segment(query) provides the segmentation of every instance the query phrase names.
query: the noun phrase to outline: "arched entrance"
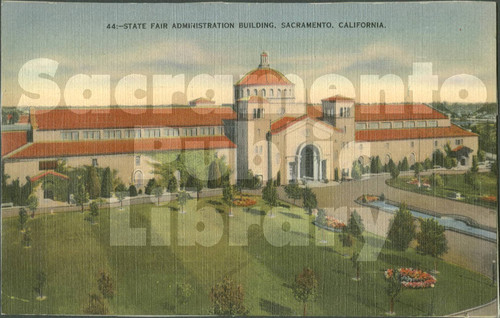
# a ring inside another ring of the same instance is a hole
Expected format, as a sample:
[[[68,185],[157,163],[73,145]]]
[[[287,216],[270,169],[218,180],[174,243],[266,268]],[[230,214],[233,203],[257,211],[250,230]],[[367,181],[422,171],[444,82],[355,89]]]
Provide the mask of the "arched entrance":
[[[313,145],[305,145],[300,151],[298,155],[299,179],[320,180],[322,177],[320,152],[319,152],[318,148]]]

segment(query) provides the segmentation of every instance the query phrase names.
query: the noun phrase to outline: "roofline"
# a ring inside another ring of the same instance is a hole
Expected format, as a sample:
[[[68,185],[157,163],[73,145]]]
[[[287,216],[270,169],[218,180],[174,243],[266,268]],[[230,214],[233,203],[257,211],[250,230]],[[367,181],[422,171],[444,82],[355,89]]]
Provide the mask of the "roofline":
[[[281,76],[291,83],[283,84],[271,84],[274,85],[296,85],[290,81],[284,74],[277,70],[270,67],[262,68],[256,67],[258,68],[255,68],[246,73],[243,77],[234,84],[234,86],[253,86],[253,85],[257,86],[261,86],[264,84],[248,84],[242,85],[241,82],[244,79],[250,74],[255,71],[263,69],[268,69],[276,72]]]

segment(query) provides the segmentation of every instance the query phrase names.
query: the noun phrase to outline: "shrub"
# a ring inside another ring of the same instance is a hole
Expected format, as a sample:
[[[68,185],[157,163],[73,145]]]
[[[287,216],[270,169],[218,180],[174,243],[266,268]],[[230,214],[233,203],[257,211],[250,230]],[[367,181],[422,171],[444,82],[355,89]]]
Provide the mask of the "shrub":
[[[130,197],[134,197],[138,195],[136,187],[134,185],[130,185],[128,189],[129,195]]]

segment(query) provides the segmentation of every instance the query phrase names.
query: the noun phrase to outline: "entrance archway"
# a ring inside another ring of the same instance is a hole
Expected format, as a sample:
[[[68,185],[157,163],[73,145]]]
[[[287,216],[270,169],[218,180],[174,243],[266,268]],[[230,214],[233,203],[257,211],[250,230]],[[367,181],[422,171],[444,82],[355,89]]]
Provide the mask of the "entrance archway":
[[[318,180],[322,178],[322,174],[320,153],[317,147],[313,145],[309,144],[301,149],[298,155],[299,165],[298,163],[299,171],[299,179]]]

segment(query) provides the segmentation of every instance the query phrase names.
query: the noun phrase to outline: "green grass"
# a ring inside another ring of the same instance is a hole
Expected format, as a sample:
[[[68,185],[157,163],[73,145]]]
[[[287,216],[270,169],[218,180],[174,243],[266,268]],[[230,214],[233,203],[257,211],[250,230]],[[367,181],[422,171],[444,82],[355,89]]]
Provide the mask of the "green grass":
[[[246,294],[245,302],[252,315],[302,315],[302,307],[293,297],[290,285],[304,266],[314,269],[320,282],[320,297],[308,306],[308,315],[329,315],[348,316],[383,315],[388,310],[389,300],[384,291],[385,283],[382,271],[389,267],[411,266],[429,270],[433,267],[433,259],[417,254],[411,249],[403,254],[384,248],[375,261],[363,262],[360,283],[352,280],[355,272],[347,255],[363,246],[359,241],[353,248],[342,247],[338,234],[326,231],[316,235],[311,216],[298,207],[280,207],[274,213],[276,217],[264,219],[261,211],[269,208],[260,201],[248,211],[238,208],[233,209],[234,217],[227,217],[227,208],[219,198],[201,199],[196,209],[194,200],[189,201],[185,214],[179,214],[176,202],[156,208],[153,204],[129,207],[131,228],[146,228],[146,246],[110,246],[110,211],[102,209],[96,225],[90,225],[79,212],[50,215],[40,215],[28,222],[33,234],[32,248],[23,248],[16,218],[3,219],[2,244],[2,311],[9,314],[81,314],[89,293],[97,290],[96,276],[100,269],[106,269],[115,280],[117,294],[109,303],[110,313],[131,315],[142,314],[208,314],[210,310],[209,289],[226,274],[243,285]],[[434,289],[418,290],[404,290],[394,307],[399,316],[429,315],[430,299],[435,296],[434,315],[444,315],[485,303],[495,298],[495,289],[488,278],[455,265],[439,262],[438,282]],[[153,215],[170,216],[170,226],[163,226],[155,220],[154,229],[163,228],[172,241],[169,246],[152,246],[151,219]],[[207,236],[217,244],[211,246],[179,246],[187,240],[199,237],[204,233],[198,222],[201,215],[205,216],[205,229],[210,229]],[[46,301],[37,301],[33,291],[34,279],[40,269],[47,273]],[[176,304],[175,292],[176,283],[187,282],[193,286],[194,293],[186,305]],[[295,245],[302,244],[307,246],[273,246],[269,241],[277,245],[287,234]],[[382,239],[368,234],[366,240],[368,250]],[[111,214],[125,216],[127,212],[115,209]],[[248,244],[240,246],[246,236],[248,228]],[[315,244],[325,237],[329,244]],[[208,212],[199,212],[204,207]]]
[[[422,194],[446,198],[450,198],[453,193],[459,192],[463,198],[462,201],[467,203],[496,209],[498,203],[483,200],[481,197],[486,196],[493,196],[497,197],[497,177],[491,173],[479,173],[478,176],[480,186],[477,190],[465,183],[464,174],[453,174],[441,175],[445,185],[441,187],[431,187],[431,189],[427,189],[424,187],[418,188],[418,186],[414,184],[407,184],[408,181],[414,178],[409,176],[400,177],[396,179],[388,179],[386,184],[397,188]],[[422,182],[426,180],[426,177],[421,177]]]

